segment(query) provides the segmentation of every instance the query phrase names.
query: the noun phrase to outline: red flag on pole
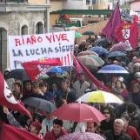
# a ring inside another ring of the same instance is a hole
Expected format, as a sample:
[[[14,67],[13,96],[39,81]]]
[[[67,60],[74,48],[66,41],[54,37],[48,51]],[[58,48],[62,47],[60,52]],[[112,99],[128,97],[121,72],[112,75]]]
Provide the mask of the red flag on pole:
[[[57,59],[47,59],[39,60],[28,62],[22,63],[22,65],[24,68],[26,72],[32,81],[36,80],[37,79],[41,76],[45,74],[54,66],[61,66],[62,64],[60,60],[61,59],[55,58]]]
[[[115,33],[115,29],[121,22],[121,16],[119,8],[119,5],[117,4],[114,11],[113,12],[108,21],[105,27],[102,31],[102,34],[106,36],[106,38],[110,40],[111,41],[112,41],[116,42]]]
[[[10,109],[18,111],[21,113],[26,115],[31,118],[31,115],[27,109],[21,104],[20,103],[20,102],[15,99],[8,86],[5,80],[4,79],[2,74],[1,73],[0,71],[0,92],[1,90],[0,95],[0,105],[5,106]]]
[[[40,138],[32,134],[25,130],[14,127],[6,124],[3,124],[1,133],[0,138],[0,140],[42,140]]]
[[[123,23],[125,22],[122,23],[116,28],[115,33],[116,38],[118,42],[126,42],[130,43],[133,48],[136,49],[134,48],[138,47],[138,29],[137,22],[129,23]]]

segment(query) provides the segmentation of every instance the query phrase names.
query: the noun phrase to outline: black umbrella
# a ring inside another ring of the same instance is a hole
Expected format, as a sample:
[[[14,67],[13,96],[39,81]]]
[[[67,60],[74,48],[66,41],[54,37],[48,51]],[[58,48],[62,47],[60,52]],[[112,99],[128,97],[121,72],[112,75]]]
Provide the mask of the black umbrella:
[[[86,31],[82,34],[85,35],[89,35],[90,36],[91,35],[95,35],[95,33],[91,31]]]
[[[94,46],[101,46],[106,48],[110,45],[109,41],[105,38],[101,38],[97,39],[94,43]]]
[[[23,103],[29,106],[34,107],[40,110],[45,111],[50,113],[54,111],[55,109],[55,105],[49,101],[47,101],[47,100],[36,97],[29,97],[25,99],[24,98]]]
[[[14,78],[22,81],[29,80],[29,78],[24,69],[17,69],[10,71],[10,73],[8,74],[8,78]]]

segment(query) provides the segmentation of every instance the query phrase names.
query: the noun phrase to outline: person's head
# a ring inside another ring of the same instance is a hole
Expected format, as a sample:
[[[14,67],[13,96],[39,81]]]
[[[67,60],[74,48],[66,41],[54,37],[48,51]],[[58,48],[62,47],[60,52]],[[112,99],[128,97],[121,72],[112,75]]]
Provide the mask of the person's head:
[[[24,81],[23,86],[24,86],[24,90],[27,91],[31,91],[32,89],[32,81],[28,80],[26,81]]]
[[[48,112],[47,111],[45,116],[47,120],[52,120],[53,119],[53,115],[50,113]]]
[[[53,91],[57,91],[58,89],[58,85],[55,83],[52,84],[52,89]]]
[[[70,81],[68,80],[64,80],[61,82],[61,86],[62,90],[66,91],[68,89],[70,85]]]
[[[18,82],[15,82],[14,85],[14,91],[17,93],[21,93],[22,91],[22,84]]]
[[[102,111],[106,118],[106,121],[108,121],[112,119],[114,119],[114,114],[112,108],[108,106],[106,106],[102,109],[104,110]]]
[[[132,86],[133,93],[136,94],[134,93],[139,93],[140,91],[140,84],[138,83],[134,83]]]
[[[33,82],[32,87],[32,88],[33,93],[38,93],[40,89],[39,87],[39,83],[37,82]]]
[[[44,93],[46,93],[46,92],[48,89],[48,84],[45,82],[40,82],[39,85],[40,90]]]
[[[140,82],[140,72],[136,72],[134,75],[135,79]]]
[[[10,73],[10,69],[8,67],[7,69],[5,69],[4,73],[4,77],[7,81],[8,77],[9,73]]]
[[[124,122],[124,131],[126,131],[129,125],[130,117],[127,115],[122,115],[121,118]]]
[[[84,82],[86,78],[85,79],[85,74],[84,73],[80,73],[80,74],[79,78],[80,82]]]
[[[35,121],[31,123],[30,128],[30,132],[34,134],[38,135],[42,127],[39,121]]]
[[[124,126],[124,121],[121,119],[115,119],[114,124],[113,126],[115,135],[119,135],[123,132]]]
[[[91,133],[95,132],[95,123],[93,122],[87,122],[87,127],[86,132],[93,132]]]
[[[61,133],[63,125],[63,121],[58,119],[54,119],[53,122],[53,129],[55,136],[57,136]]]
[[[134,115],[137,109],[137,106],[133,103],[128,103],[126,107],[126,110],[128,114],[130,117]]]

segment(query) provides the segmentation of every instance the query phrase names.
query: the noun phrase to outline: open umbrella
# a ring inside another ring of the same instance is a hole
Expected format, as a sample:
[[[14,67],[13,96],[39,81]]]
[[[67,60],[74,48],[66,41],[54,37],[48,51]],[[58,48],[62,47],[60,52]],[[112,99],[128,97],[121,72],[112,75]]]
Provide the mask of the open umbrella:
[[[111,93],[100,90],[97,91],[89,92],[80,97],[78,100],[79,101],[91,103],[116,103],[121,104],[124,102],[122,100],[113,94]]]
[[[22,81],[29,80],[30,79],[26,73],[24,69],[17,69],[10,71],[10,73],[8,74],[8,78],[14,78]]]
[[[111,65],[106,65],[101,68],[98,72],[99,73],[104,73],[117,74],[128,74],[129,73],[124,67],[114,64],[109,64]]]
[[[75,34],[76,39],[77,38],[81,38],[82,36],[82,34],[77,32]]]
[[[110,44],[106,38],[100,38],[96,40],[95,39],[94,46],[101,46],[107,48]]]
[[[82,132],[74,132],[76,133],[71,133],[63,136],[58,139],[59,140],[105,140],[103,137],[97,134],[88,132],[80,133]]]
[[[108,53],[107,49],[104,48],[99,46],[95,46],[91,48],[90,49],[90,50],[95,52],[99,55],[107,55],[109,52]]]
[[[85,56],[79,56],[77,57],[79,61],[83,64],[88,68],[91,70],[93,69],[97,69],[96,68],[101,66],[94,58],[90,57],[90,54],[89,56],[87,55]]]
[[[107,57],[109,58],[118,57],[123,57],[127,55],[123,52],[119,51],[113,51],[115,52],[110,52]]]
[[[118,43],[113,46],[112,47],[110,50],[111,52],[116,51],[125,51],[123,52],[127,51],[131,51],[132,49],[132,47],[130,46],[131,45],[126,42],[122,42],[124,43]]]
[[[49,112],[50,113],[55,110],[55,105],[49,101],[46,100],[41,98],[35,97],[29,97],[25,99],[24,98],[23,103],[29,106],[34,107],[43,111]]]
[[[90,36],[91,35],[95,35],[95,33],[91,31],[86,31],[82,34],[85,35],[89,35]]]
[[[66,71],[61,68],[62,67],[57,66],[55,67],[53,67],[50,71],[49,69],[48,73],[62,73],[62,74],[66,72]]]
[[[99,56],[98,55],[96,52],[89,50],[85,50],[87,51],[83,51],[78,54],[78,56],[93,55]]]
[[[56,116],[59,119],[65,120],[69,120],[77,122],[83,122],[92,121],[99,122],[105,119],[105,116],[99,111],[95,108],[86,104],[76,103],[72,103],[68,104],[65,104],[61,106],[61,107],[57,109],[53,112],[52,111],[52,115]]]

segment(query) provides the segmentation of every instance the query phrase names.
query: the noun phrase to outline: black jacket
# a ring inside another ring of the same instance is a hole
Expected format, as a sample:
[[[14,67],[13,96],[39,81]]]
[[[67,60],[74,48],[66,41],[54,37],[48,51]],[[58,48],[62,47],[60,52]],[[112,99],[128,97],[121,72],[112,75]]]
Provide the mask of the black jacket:
[[[120,133],[122,134],[116,136],[112,130],[109,130],[105,132],[104,135],[106,139],[107,140],[131,140],[130,136],[124,133]]]

